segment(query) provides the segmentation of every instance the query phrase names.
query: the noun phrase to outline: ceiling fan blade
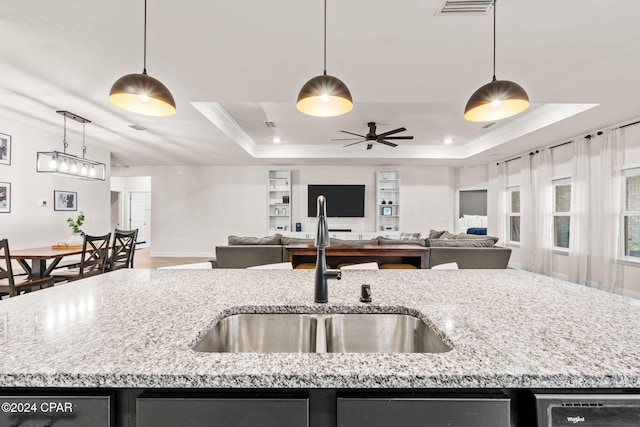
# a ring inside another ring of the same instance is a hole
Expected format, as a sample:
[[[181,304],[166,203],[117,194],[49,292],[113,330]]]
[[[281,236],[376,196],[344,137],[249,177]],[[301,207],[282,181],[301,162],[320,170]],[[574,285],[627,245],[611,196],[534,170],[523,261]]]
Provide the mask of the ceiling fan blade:
[[[358,140],[362,138],[334,138],[336,139],[331,139],[331,141],[336,141],[353,140]]]
[[[367,148],[365,149],[370,150],[372,148],[372,144],[370,142],[368,145],[367,143]]]
[[[359,140],[361,141],[356,141],[356,142],[345,145],[342,147],[347,147],[360,143],[366,141],[364,140]]]
[[[390,135],[408,130],[404,127],[402,127],[397,129],[382,133],[376,136],[379,138],[381,137],[383,138],[389,135]]]
[[[399,145],[388,141],[382,140],[378,140],[377,142],[393,147],[397,147]]]
[[[414,138],[414,136],[389,136],[387,137],[383,137],[383,139],[387,139],[404,140],[409,140]]]
[[[340,130],[340,132],[341,132],[357,136],[364,138],[365,138],[365,135],[362,135],[346,131]]]

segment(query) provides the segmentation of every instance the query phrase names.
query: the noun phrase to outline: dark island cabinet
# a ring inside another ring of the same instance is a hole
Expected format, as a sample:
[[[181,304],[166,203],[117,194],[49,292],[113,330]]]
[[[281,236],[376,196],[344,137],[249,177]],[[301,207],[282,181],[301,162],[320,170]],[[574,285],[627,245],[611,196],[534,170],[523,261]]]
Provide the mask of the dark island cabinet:
[[[309,427],[309,403],[307,397],[274,397],[262,396],[250,397],[246,396],[236,397],[160,396],[141,396],[136,401],[136,427],[284,427]]]
[[[510,399],[504,395],[454,395],[434,396],[404,395],[392,396],[355,394],[339,396],[337,403],[337,427],[390,427],[394,426],[415,427],[510,427]]]

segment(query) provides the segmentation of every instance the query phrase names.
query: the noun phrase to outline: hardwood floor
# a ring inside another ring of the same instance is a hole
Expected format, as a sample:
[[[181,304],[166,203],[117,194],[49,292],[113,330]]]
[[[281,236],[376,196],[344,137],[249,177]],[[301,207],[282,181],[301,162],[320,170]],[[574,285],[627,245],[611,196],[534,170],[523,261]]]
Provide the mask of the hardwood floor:
[[[154,257],[150,256],[150,248],[145,248],[135,250],[134,263],[134,268],[146,269],[149,268],[154,269],[154,268],[185,264],[207,262],[212,258],[210,257]]]

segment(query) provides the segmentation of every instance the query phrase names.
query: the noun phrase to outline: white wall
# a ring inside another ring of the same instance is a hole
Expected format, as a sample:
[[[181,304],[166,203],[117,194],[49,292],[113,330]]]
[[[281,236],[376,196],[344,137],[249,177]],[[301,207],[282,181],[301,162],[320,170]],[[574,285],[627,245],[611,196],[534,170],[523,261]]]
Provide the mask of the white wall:
[[[269,169],[290,169],[292,173],[292,223],[301,222],[304,231],[315,231],[315,219],[307,216],[307,184],[365,184],[365,218],[331,218],[328,225],[332,228],[349,228],[355,231],[375,231],[375,171],[383,169],[398,169],[401,173],[401,231],[427,232],[431,229],[452,229],[454,221],[454,188],[455,170],[448,167],[409,167],[391,168],[368,166],[208,166],[198,167],[159,166],[118,170],[117,174],[123,176],[150,175],[152,183],[152,244],[151,252],[153,256],[213,256],[215,245],[226,245],[228,235],[263,236],[267,234],[267,178]]]
[[[60,177],[36,172],[36,152],[41,151],[62,151],[62,120],[59,128],[43,128],[42,123],[30,117],[15,118],[4,115],[0,117],[0,132],[12,135],[11,165],[0,165],[0,181],[11,183],[11,213],[0,213],[0,238],[8,238],[11,250],[51,245],[68,239],[71,231],[66,222],[67,217],[76,217],[81,210],[85,213],[86,219],[83,230],[90,234],[103,234],[110,231],[109,153],[90,147],[86,157],[107,164],[107,181],[86,181],[74,178]],[[54,190],[72,191],[78,193],[78,211],[54,211],[53,202]],[[68,153],[81,156],[81,131],[77,132],[75,128],[81,129],[79,124],[71,122],[79,126],[68,125]],[[46,207],[41,206],[42,201],[48,202]]]

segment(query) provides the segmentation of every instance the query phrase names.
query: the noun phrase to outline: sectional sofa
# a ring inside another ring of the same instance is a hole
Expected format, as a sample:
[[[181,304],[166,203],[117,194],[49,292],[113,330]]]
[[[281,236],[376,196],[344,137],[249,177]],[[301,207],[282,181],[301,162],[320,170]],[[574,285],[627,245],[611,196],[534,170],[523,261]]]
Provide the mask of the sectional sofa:
[[[484,236],[461,234],[456,235],[443,231],[431,230],[428,238],[420,238],[415,235],[406,235],[411,238],[391,239],[380,237],[368,240],[351,240],[331,239],[331,246],[342,245],[418,245],[427,247],[427,262],[428,268],[442,264],[456,262],[460,269],[503,269],[507,268],[512,249],[494,245],[498,239],[490,236]],[[232,235],[228,237],[228,246],[216,246],[216,259],[211,261],[214,268],[245,268],[257,265],[279,263],[288,261],[287,246],[303,244],[314,246],[314,239],[305,239],[286,237],[279,234],[265,237],[241,237]],[[375,261],[380,263],[391,262],[402,265],[403,260],[375,259],[363,256],[361,262],[368,262]]]

